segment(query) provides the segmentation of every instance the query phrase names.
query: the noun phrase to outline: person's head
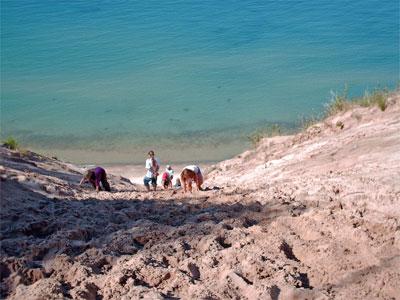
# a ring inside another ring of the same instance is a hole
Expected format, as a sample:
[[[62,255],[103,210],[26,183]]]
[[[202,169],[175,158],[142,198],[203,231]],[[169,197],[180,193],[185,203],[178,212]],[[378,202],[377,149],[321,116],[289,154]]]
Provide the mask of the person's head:
[[[85,181],[90,181],[94,174],[94,171],[93,170],[89,170],[85,173],[84,177]]]
[[[155,155],[154,151],[152,150],[151,149],[148,153],[149,157],[154,157]]]
[[[169,165],[167,165],[166,168],[168,170],[172,170],[172,167]]]
[[[184,169],[181,173],[180,178],[181,184],[182,184],[184,188],[184,192],[188,191],[186,190],[188,189],[191,193],[192,189],[192,182],[197,182],[196,180],[197,176],[195,172],[191,170],[187,169]]]

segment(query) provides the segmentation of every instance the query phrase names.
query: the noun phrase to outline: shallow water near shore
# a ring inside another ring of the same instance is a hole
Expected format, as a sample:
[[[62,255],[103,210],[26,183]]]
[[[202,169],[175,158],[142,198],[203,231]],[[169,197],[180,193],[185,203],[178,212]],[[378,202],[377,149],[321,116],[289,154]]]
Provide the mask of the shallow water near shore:
[[[233,1],[221,3],[168,1],[160,3],[150,1],[134,2],[116,2],[34,1],[2,1],[1,12],[1,136],[14,136],[23,146],[78,163],[142,163],[149,149],[155,149],[162,160],[174,162],[223,160],[249,148],[248,135],[254,130],[267,124],[277,123],[286,128],[294,128],[300,117],[321,112],[332,90],[341,90],[348,83],[351,95],[361,95],[365,90],[379,86],[393,88],[399,81],[399,10],[394,1],[320,1],[317,5],[308,1],[294,1],[249,2]]]

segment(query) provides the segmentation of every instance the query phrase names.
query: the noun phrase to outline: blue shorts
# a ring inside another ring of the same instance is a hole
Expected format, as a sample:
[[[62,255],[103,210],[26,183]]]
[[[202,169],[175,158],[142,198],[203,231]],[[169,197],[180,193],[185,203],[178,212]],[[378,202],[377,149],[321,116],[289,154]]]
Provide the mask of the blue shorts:
[[[145,186],[149,186],[150,181],[152,185],[152,186],[156,186],[157,184],[157,178],[155,177],[150,178],[146,176],[145,176],[143,180]]]

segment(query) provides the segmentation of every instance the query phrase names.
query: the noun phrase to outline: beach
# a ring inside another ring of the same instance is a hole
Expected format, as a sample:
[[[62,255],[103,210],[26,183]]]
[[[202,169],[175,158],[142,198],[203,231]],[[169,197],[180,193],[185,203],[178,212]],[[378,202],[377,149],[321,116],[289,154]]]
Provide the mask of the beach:
[[[146,173],[145,164],[141,165],[114,165],[106,166],[107,171],[111,174],[118,176],[122,176],[129,179],[133,183],[139,185],[143,185],[143,179]],[[184,167],[188,165],[192,165],[194,163],[188,163],[184,164],[170,164],[175,173],[174,177],[177,178],[179,177],[181,172],[184,168]],[[158,183],[161,187],[161,177],[165,170],[167,163],[160,163],[160,176],[158,176]],[[214,163],[208,162],[210,163],[204,163],[198,164],[202,171],[207,171]]]

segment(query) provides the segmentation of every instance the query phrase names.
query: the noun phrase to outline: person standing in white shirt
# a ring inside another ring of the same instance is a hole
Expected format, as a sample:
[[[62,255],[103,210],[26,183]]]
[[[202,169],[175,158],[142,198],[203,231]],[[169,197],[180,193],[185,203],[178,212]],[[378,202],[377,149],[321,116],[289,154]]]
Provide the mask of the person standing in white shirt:
[[[158,172],[160,167],[159,162],[157,158],[155,158],[155,154],[153,150],[152,150],[148,152],[148,155],[150,157],[146,160],[145,167],[147,171],[145,176],[143,180],[147,191],[150,191],[150,182],[152,186],[154,191],[156,191],[157,185],[157,178],[159,174]]]

